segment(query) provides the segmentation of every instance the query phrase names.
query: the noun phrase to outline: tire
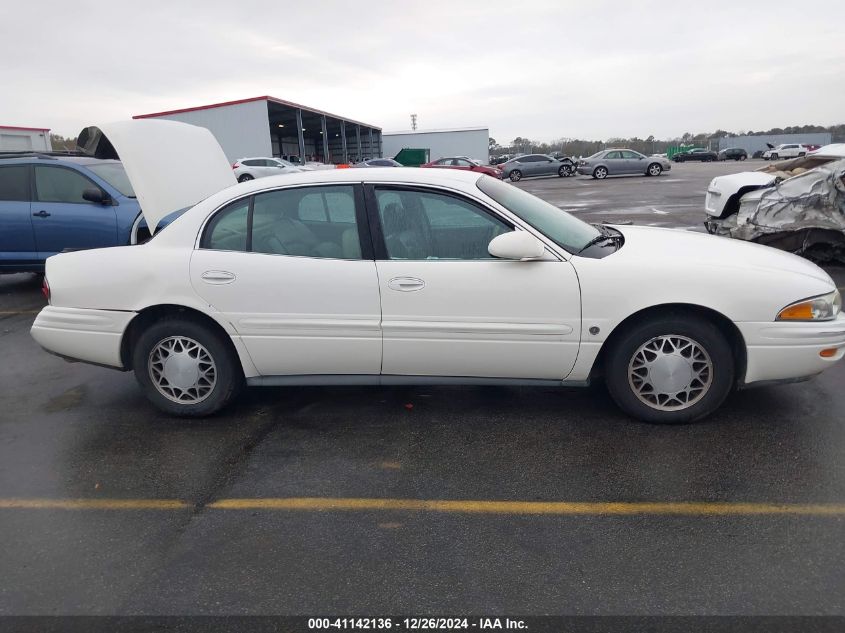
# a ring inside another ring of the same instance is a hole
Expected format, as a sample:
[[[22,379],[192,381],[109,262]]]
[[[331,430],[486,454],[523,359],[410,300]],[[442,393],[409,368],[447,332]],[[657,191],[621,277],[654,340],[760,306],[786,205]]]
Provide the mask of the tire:
[[[806,152],[802,152],[798,154],[798,157],[804,157],[806,156]]]
[[[513,182],[518,182],[522,177],[522,172],[519,170],[515,169],[511,171],[509,175],[509,179]]]
[[[770,155],[770,160],[778,160],[778,158],[779,158],[777,153],[774,153]]]
[[[182,316],[172,316],[156,321],[140,334],[134,346],[132,356],[132,367],[144,394],[158,409],[170,415],[185,417],[203,417],[214,413],[226,406],[239,392],[244,382],[242,370],[236,355],[227,342],[216,332],[209,327],[195,320]],[[181,357],[188,364],[178,373],[178,364],[172,367],[172,375],[168,375],[167,365],[168,357]],[[168,382],[168,378],[187,379],[183,386]],[[197,374],[204,371],[205,377],[197,376],[191,386],[191,371]]]
[[[682,424],[702,419],[716,410],[724,401],[733,388],[735,377],[734,360],[730,345],[721,332],[713,323],[699,317],[680,312],[661,316],[636,323],[614,340],[606,358],[605,372],[608,391],[619,407],[630,416],[649,423]],[[658,367],[645,365],[656,360],[663,362]],[[664,383],[655,385],[648,379],[656,379]]]
[[[598,180],[604,179],[608,176],[608,172],[607,167],[599,166],[594,169],[592,176],[596,179],[600,179]]]
[[[658,163],[653,163],[648,166],[646,173],[647,176],[659,176],[663,170],[662,166]]]
[[[746,160],[747,156],[745,155],[740,155],[738,158],[739,161],[743,161]]]
[[[561,166],[558,170],[558,177],[566,177],[571,176],[574,170],[571,165],[566,164]]]
[[[242,174],[238,179],[238,182],[242,182],[241,183],[250,181],[254,179],[253,175],[248,174],[244,173],[246,174]]]

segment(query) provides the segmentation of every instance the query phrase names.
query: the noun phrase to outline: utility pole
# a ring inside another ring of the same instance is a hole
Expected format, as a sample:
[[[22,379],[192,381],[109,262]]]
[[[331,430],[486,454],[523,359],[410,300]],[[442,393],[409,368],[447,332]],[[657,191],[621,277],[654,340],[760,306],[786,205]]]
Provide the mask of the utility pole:
[[[412,114],[410,115],[411,121],[411,129],[415,131],[417,130],[417,114]]]

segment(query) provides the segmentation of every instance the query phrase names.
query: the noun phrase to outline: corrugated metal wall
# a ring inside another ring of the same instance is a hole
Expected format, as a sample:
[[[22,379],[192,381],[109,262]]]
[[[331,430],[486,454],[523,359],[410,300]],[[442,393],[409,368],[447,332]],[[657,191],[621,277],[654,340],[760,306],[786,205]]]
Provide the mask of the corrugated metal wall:
[[[260,100],[218,107],[164,115],[158,118],[180,121],[209,129],[215,137],[230,161],[245,157],[254,157],[271,156],[271,143],[268,119],[267,102]]]
[[[489,129],[481,129],[429,132],[421,131],[405,133],[382,133],[383,155],[387,157],[394,157],[401,149],[408,148],[430,149],[430,160],[453,156],[465,156],[488,163],[489,158]]]

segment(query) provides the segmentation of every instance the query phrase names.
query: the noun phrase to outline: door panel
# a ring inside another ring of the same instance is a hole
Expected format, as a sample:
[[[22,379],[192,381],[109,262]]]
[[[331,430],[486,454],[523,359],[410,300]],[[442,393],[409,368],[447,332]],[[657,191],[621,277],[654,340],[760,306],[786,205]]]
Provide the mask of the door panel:
[[[382,374],[563,379],[574,365],[580,341],[580,292],[576,276],[569,262],[553,261],[522,262],[499,260],[490,256],[487,247],[492,238],[514,228],[491,211],[460,196],[435,190],[382,186],[373,188],[371,221],[383,227],[385,253],[376,263],[381,297],[383,345]]]
[[[12,262],[29,262],[39,260],[33,232],[29,198],[30,194],[29,173],[31,168],[27,165],[0,167],[0,268]]]
[[[116,206],[88,202],[82,198],[82,192],[87,188],[94,187],[99,188],[95,183],[73,169],[51,166],[36,165],[34,169],[36,194],[31,207],[32,223],[36,244],[40,257],[45,258],[67,249],[83,249],[113,246],[117,244],[117,225]]]
[[[221,312],[240,335],[258,371],[263,375],[337,374],[378,374],[381,366],[380,304],[376,269],[373,261],[324,259],[255,253],[197,250],[191,258],[190,273],[194,290],[215,309]],[[229,283],[202,280],[205,271],[229,272],[235,276]]]
[[[574,366],[580,339],[580,293],[576,276],[569,262],[546,261],[526,262],[493,260],[463,261],[377,261],[377,266],[382,300],[383,374],[552,379],[564,379]],[[411,279],[423,283],[404,282],[410,287],[406,290],[391,280]]]
[[[201,248],[193,253],[189,270],[193,288],[201,298],[224,315],[241,337],[260,375],[342,374],[378,374],[381,366],[380,302],[375,261],[363,258],[356,218],[363,218],[363,208],[357,209],[353,185],[284,188],[234,202],[212,217],[202,235]],[[313,229],[321,220],[323,225],[336,225],[337,230],[317,235]]]

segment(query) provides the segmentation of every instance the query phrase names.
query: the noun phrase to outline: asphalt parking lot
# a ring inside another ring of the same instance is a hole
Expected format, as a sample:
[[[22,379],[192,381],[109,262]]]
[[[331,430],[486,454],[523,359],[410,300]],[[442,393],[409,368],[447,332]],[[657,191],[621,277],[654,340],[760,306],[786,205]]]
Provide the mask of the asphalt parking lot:
[[[0,570],[0,614],[468,614],[845,614],[845,464],[845,365],[841,364],[811,382],[737,392],[715,416],[697,425],[661,427],[632,422],[619,413],[599,385],[584,389],[458,387],[398,388],[254,388],[218,417],[194,422],[164,417],[143,399],[131,374],[66,362],[42,352],[28,334],[43,301],[35,275],[0,276]],[[659,178],[552,178],[523,181],[518,185],[589,221],[621,221],[696,229],[701,225],[704,189],[714,175],[756,167],[748,163],[683,164]],[[830,269],[840,286],[845,286],[845,270]]]

